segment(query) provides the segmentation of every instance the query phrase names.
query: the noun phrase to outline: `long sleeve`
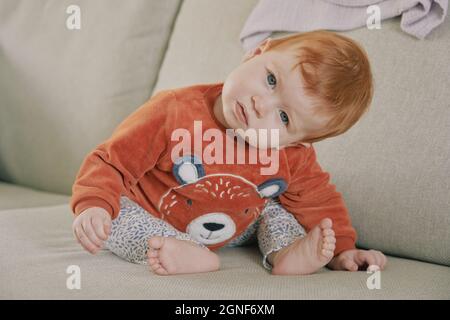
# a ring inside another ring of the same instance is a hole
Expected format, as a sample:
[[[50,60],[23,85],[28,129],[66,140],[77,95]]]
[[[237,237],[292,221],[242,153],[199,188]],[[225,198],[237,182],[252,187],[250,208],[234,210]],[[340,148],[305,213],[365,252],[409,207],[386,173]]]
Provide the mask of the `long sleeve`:
[[[167,109],[176,99],[173,93],[166,91],[162,91],[146,102],[125,119],[114,131],[111,137],[88,154],[83,162],[72,187],[72,197],[70,203],[73,212],[76,216],[89,207],[101,207],[108,211],[114,219],[120,211],[120,195],[131,189],[146,172],[154,167],[161,154],[165,150],[167,142],[166,134],[167,118]]]
[[[297,220],[308,231],[318,224],[322,219],[327,217],[333,220],[333,227],[336,237],[336,244],[335,255],[338,255],[342,251],[355,248],[356,232],[352,226],[348,211],[341,195],[336,189],[334,185],[330,183],[330,175],[322,170],[316,158],[316,153],[312,145],[303,152],[304,156],[299,158],[291,175],[291,181],[286,192],[279,196],[280,202],[285,208],[295,216]]]

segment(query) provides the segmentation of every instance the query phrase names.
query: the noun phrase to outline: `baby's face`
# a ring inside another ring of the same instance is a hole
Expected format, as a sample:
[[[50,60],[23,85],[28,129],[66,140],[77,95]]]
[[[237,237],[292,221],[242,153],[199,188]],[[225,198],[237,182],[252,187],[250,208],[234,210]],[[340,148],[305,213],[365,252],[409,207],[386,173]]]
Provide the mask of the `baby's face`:
[[[224,83],[222,93],[216,102],[215,109],[219,107],[222,111],[222,118],[225,122],[226,127],[234,129],[279,129],[279,147],[284,147],[297,144],[302,141],[308,136],[322,132],[329,118],[313,113],[314,109],[311,98],[306,95],[302,87],[303,84],[299,67],[291,71],[292,66],[297,63],[293,54],[288,52],[264,51],[264,46],[267,41],[245,57],[243,63],[231,72]]]

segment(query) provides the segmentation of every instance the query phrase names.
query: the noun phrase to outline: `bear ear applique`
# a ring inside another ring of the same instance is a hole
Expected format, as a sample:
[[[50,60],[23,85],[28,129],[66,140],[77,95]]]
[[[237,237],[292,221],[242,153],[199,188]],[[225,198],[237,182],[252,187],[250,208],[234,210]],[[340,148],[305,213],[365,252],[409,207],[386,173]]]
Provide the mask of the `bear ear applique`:
[[[257,189],[260,195],[265,198],[272,198],[277,196],[284,192],[287,188],[287,186],[286,182],[282,179],[271,179],[264,182],[257,187]]]
[[[194,155],[188,155],[180,158],[176,160],[172,170],[173,174],[180,185],[192,183],[197,181],[197,180],[205,175],[204,169],[202,165],[200,160]]]

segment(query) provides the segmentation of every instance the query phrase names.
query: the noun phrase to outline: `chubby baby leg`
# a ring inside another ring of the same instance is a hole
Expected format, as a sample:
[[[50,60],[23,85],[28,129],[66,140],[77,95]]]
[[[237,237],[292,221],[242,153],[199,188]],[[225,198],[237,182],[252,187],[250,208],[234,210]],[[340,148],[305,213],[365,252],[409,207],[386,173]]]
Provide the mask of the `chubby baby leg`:
[[[262,214],[262,219],[257,231],[259,247],[263,255],[263,265],[275,275],[295,275],[310,274],[315,272],[324,266],[332,259],[336,242],[332,228],[332,221],[329,219],[324,219],[314,228],[307,234],[303,227],[299,224],[293,215],[285,210],[278,202],[272,200],[265,208]]]
[[[336,242],[332,228],[332,221],[326,217],[303,238],[300,238],[290,245],[280,250],[269,255],[269,261],[273,264],[272,274],[277,275],[301,275],[310,274],[315,272],[329,263],[333,256]]]
[[[182,233],[166,222],[151,215],[136,203],[125,197],[120,197],[121,209],[118,217],[112,221],[112,226],[111,233],[108,239],[105,243],[105,247],[120,257],[130,262],[149,265],[151,270],[156,274],[165,275],[184,273],[193,273],[213,271],[219,269],[219,257],[202,244],[192,239],[189,234]]]

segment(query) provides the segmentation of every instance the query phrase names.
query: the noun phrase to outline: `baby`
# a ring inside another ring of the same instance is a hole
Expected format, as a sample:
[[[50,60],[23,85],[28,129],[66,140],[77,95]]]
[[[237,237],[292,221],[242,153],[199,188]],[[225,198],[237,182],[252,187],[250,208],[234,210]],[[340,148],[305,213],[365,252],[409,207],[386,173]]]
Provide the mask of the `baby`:
[[[368,110],[373,95],[372,78],[369,62],[363,49],[349,38],[328,31],[314,31],[276,39],[267,39],[245,56],[242,63],[229,75],[224,83],[200,85],[161,91],[134,112],[118,126],[109,139],[98,146],[85,158],[72,189],[71,207],[75,215],[73,230],[75,237],[86,250],[94,254],[104,246],[128,261],[147,264],[155,274],[164,275],[215,271],[220,268],[219,256],[213,251],[221,247],[241,245],[256,236],[263,256],[263,265],[277,275],[310,274],[325,266],[335,270],[357,271],[375,265],[383,270],[387,259],[380,251],[355,249],[356,234],[341,196],[329,182],[329,174],[320,169],[312,143],[344,133]],[[226,149],[227,161],[209,161],[207,157],[215,159],[231,140],[236,153],[239,145],[245,144],[245,156],[254,149],[277,151],[277,173],[269,175],[261,174],[262,162],[236,164],[235,154]],[[241,132],[248,129],[275,130],[278,134],[278,145],[253,140]],[[200,130],[205,140],[180,148],[181,137],[196,135]],[[221,142],[213,153],[208,143],[214,136],[214,142]],[[224,133],[232,128],[238,133],[235,137]],[[217,130],[225,134],[219,136]]]

